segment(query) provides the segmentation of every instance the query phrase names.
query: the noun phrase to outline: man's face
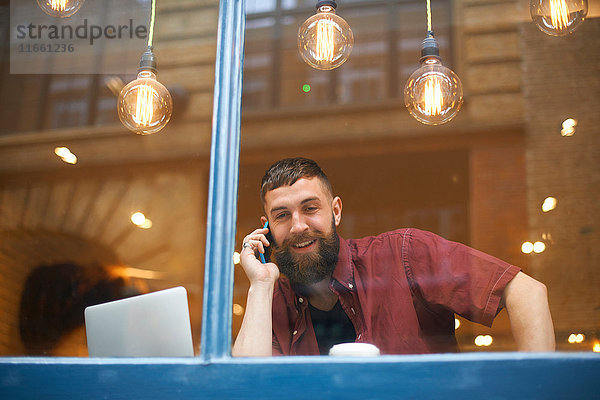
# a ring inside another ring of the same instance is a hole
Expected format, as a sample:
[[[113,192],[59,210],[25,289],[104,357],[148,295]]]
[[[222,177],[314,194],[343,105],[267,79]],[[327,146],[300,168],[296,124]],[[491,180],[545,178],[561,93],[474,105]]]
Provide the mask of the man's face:
[[[337,261],[337,254],[339,247],[339,241],[335,229],[341,219],[341,200],[337,197],[333,198],[318,178],[302,178],[290,186],[283,186],[266,193],[264,206],[268,217],[270,230],[274,240],[272,247],[273,255],[282,273],[294,282],[307,285],[321,280],[330,275]]]

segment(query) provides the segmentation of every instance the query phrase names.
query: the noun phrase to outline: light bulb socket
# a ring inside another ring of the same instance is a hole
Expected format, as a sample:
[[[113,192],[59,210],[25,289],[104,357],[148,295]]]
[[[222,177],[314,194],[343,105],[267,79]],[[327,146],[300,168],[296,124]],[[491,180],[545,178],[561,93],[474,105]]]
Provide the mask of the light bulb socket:
[[[153,53],[151,45],[146,50],[141,57],[139,66],[138,71],[139,72],[143,70],[148,70],[154,73],[158,72],[157,71],[157,66],[156,57]]]
[[[422,42],[421,53],[421,57],[420,61],[422,62],[428,58],[436,58],[441,60],[439,53],[439,45],[436,39],[435,39],[432,31],[428,31],[428,35]]]
[[[316,5],[317,10],[318,9],[323,6],[330,6],[335,9],[337,8],[337,6],[336,1],[332,0],[319,0]]]

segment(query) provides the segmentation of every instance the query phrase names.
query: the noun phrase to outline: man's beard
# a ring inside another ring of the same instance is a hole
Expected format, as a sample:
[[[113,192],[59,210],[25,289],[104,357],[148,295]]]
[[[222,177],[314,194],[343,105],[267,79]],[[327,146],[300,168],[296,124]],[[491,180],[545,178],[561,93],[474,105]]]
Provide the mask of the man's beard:
[[[273,256],[280,270],[292,283],[306,286],[320,281],[330,276],[335,268],[338,259],[339,245],[339,238],[336,232],[335,225],[332,217],[332,232],[328,236],[319,231],[305,233],[287,238],[281,245],[273,242]],[[295,244],[306,242],[316,239],[318,247],[318,252],[301,254],[290,251],[290,247]]]

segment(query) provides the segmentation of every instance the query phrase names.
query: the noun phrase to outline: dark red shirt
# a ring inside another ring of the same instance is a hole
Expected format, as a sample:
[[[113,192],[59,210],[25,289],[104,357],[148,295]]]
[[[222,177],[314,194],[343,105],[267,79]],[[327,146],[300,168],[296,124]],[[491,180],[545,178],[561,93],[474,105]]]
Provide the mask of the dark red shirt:
[[[432,233],[414,229],[400,229],[372,237],[347,240],[340,238],[339,258],[329,288],[338,295],[342,307],[354,325],[358,342],[372,343],[378,347],[382,354],[404,354],[456,352],[458,348],[454,333],[454,313],[489,327],[497,313],[504,288],[521,269],[496,258],[459,243],[448,241]],[[295,293],[288,279],[283,277],[276,281],[273,302],[273,355],[318,355],[319,351],[308,308],[308,299]]]

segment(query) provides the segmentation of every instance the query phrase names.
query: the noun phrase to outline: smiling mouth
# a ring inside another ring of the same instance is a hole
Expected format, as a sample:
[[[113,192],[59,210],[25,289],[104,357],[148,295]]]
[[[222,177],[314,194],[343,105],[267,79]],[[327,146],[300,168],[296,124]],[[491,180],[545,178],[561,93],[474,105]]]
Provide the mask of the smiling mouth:
[[[293,247],[298,248],[304,248],[309,246],[315,242],[317,240],[311,240],[309,241],[308,241],[292,245]]]

